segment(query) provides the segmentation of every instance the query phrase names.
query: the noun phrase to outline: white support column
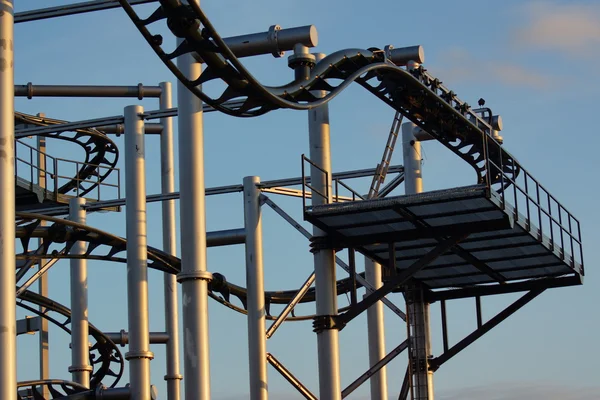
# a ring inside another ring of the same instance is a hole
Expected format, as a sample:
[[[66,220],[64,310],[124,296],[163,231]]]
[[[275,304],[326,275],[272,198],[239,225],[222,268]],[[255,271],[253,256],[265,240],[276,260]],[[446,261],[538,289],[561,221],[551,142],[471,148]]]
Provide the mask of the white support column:
[[[124,357],[129,361],[129,370],[132,400],[147,400],[151,398],[150,361],[153,357],[153,353],[149,351],[149,319],[148,296],[147,257],[146,194],[144,122],[139,114],[143,113],[143,108],[139,106],[129,106],[124,109],[125,129],[125,138],[126,210],[127,266],[129,350]]]
[[[326,199],[314,193],[312,200],[313,205],[330,203],[332,195],[329,112],[328,104],[319,107],[309,111],[309,136],[310,160],[327,172],[327,180],[321,170],[311,166],[311,185],[322,194],[329,193]],[[339,332],[335,329],[325,329],[317,334],[320,400],[341,400],[341,394],[339,352]],[[337,297],[335,251],[331,249],[322,249],[314,252],[316,303],[316,316],[326,315],[331,316],[337,314]],[[324,236],[325,232],[313,226],[313,236]],[[325,56],[317,53],[316,60],[318,61]],[[324,96],[323,92],[319,95]]]
[[[248,341],[249,363],[250,393],[250,400],[267,400],[268,396],[267,376],[266,331],[266,320],[264,290],[263,249],[262,242],[262,220],[261,216],[260,191],[257,186],[260,182],[260,178],[255,176],[244,177],[243,183],[244,189],[244,208],[246,239],[246,279],[248,295],[247,301],[248,317]]]
[[[407,299],[408,330],[411,342],[411,351],[409,355],[409,362],[412,362],[412,372],[413,392],[415,400],[434,400],[433,372],[429,368],[429,358],[431,354],[431,346],[429,312],[429,304],[423,301],[422,291],[418,286],[410,289]],[[417,125],[405,122],[402,126],[402,135],[405,181],[405,194],[414,194],[423,192],[421,162],[421,142],[413,135]]]
[[[39,341],[39,357],[40,379],[50,379],[49,354],[49,333],[48,320],[44,318],[40,318]],[[37,136],[36,141],[38,153],[37,166],[38,164],[38,185],[42,190],[46,189],[47,182],[46,177],[46,138],[42,136]],[[41,296],[48,297],[48,281],[47,274],[43,274],[38,280],[38,291]],[[45,386],[41,388],[42,394],[45,398],[49,397],[49,389]],[[38,270],[42,269],[46,263],[47,259],[40,259],[38,263]],[[43,246],[43,238],[38,239],[38,247]],[[47,221],[40,221],[40,227],[45,226]],[[39,309],[42,313],[46,311],[45,307],[40,306]],[[44,117],[45,113],[38,113],[37,116]]]
[[[16,380],[16,340],[15,259],[15,180],[14,159],[15,155],[14,120],[14,54],[13,50],[14,24],[14,9],[12,0],[0,0],[0,190],[2,194],[0,198],[0,334],[0,347],[2,354],[0,358],[0,399],[14,399],[17,393]]]
[[[385,336],[384,307],[383,302],[379,301],[367,309],[367,317],[369,352],[369,367],[372,367],[386,356],[385,345]],[[387,367],[384,366],[370,378],[370,391],[372,400],[387,400]],[[365,257],[365,279],[372,285],[375,290],[383,286],[381,265]]]
[[[208,304],[208,284],[213,276],[207,271],[204,160],[203,121],[202,102],[178,81],[178,104],[180,203],[181,265],[182,270],[177,279],[182,284],[184,357],[184,384],[186,400],[210,400],[210,378]],[[177,58],[177,66],[189,78],[196,79],[201,71],[201,66],[189,53]]]
[[[89,363],[89,349],[88,300],[87,271],[87,260],[83,259],[70,259],[70,266],[71,300],[71,365],[68,371],[72,373],[72,380],[89,388],[90,374],[93,369]],[[74,222],[82,224],[86,224],[86,212],[83,207],[87,201],[83,198],[72,198],[69,204],[69,219]],[[86,247],[84,242],[78,241],[73,246],[70,253],[76,255],[85,254]]]
[[[166,345],[166,374],[164,378],[167,382],[167,400],[180,400],[180,381],[183,377],[180,372],[179,348],[178,287],[175,274],[164,273],[165,327],[169,339]],[[161,118],[161,124],[163,128],[160,139],[161,153],[161,187],[162,193],[171,193],[175,191],[174,176],[173,124],[172,118]],[[162,220],[163,250],[169,254],[176,255],[175,200],[162,201]],[[170,82],[163,82],[159,84],[161,89],[160,102],[160,109],[163,110],[172,108],[172,91]]]

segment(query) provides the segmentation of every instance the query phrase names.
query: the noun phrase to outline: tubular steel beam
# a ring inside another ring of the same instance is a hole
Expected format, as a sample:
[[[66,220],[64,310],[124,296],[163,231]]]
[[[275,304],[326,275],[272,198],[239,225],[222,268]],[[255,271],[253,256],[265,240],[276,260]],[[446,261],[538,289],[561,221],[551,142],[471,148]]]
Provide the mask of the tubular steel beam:
[[[315,279],[315,273],[313,272],[307,279],[295,295],[286,306],[276,319],[271,325],[266,332],[266,337],[270,338],[284,321],[287,316],[291,313],[294,308],[307,292],[309,290]]]
[[[149,319],[148,296],[147,251],[147,224],[145,194],[146,187],[145,170],[144,121],[138,116],[144,109],[140,106],[127,106],[125,110],[126,125],[125,144],[126,189],[127,196],[126,201],[127,275],[129,347],[129,351],[124,355],[129,363],[129,371],[132,400],[147,400],[150,396],[150,361],[153,357],[153,353],[149,349]]]
[[[267,400],[268,396],[267,389],[268,385],[267,380],[266,341],[265,324],[266,326],[264,277],[262,233],[262,216],[260,199],[261,195],[258,186],[260,179],[256,176],[249,176],[244,178],[244,217],[246,234],[246,269],[248,346],[249,366],[250,400]]]
[[[17,393],[16,354],[16,319],[15,276],[16,265],[15,258],[15,165],[14,100],[14,9],[13,0],[0,0],[0,154],[0,190],[2,194],[0,198],[0,232],[2,236],[0,243],[0,346],[2,353],[0,360],[0,399],[14,399]]]
[[[433,249],[411,265],[405,269],[398,275],[384,284],[380,289],[378,289],[365,298],[354,307],[334,318],[337,323],[341,324],[342,327],[353,319],[392,291],[406,282],[419,271],[424,268],[455,245],[468,236],[467,233],[463,235],[451,236],[440,243]]]
[[[108,332],[103,334],[116,344],[123,346],[129,344],[129,333],[124,330],[119,331],[121,332]],[[166,344],[169,342],[170,336],[168,332],[149,332],[150,344]]]
[[[277,360],[271,353],[267,353],[267,360],[291,385],[295,387],[302,396],[309,400],[318,400],[318,398],[303,385],[298,379]]]
[[[382,368],[386,365],[398,355],[404,351],[408,346],[408,340],[402,341],[402,343],[380,360],[342,391],[342,398],[346,397],[350,394],[356,389],[363,383],[370,378]]]
[[[101,97],[99,98],[112,97],[137,98],[141,100],[145,97],[159,98],[161,94],[161,87],[157,86],[145,86],[141,83],[135,86],[111,86],[89,85],[34,85],[30,82],[25,85],[15,85],[15,97],[26,97],[30,99],[34,97]]]
[[[432,359],[430,363],[432,369],[436,370],[444,363],[474,342],[524,306],[544,291],[546,289],[535,289],[530,291],[507,307],[502,311],[485,323],[479,328],[474,331],[441,355]]]
[[[180,382],[183,378],[180,369],[179,328],[178,301],[178,287],[176,276],[165,272],[163,279],[164,300],[165,308],[165,328],[167,336],[166,357],[166,374],[164,378],[167,382],[167,400],[179,400],[181,396],[181,387]],[[173,123],[172,118],[166,117],[161,120],[161,128],[164,128],[160,137],[161,177],[161,192],[165,194],[173,192],[175,188],[174,145]],[[177,251],[176,236],[176,221],[175,200],[162,201],[162,234],[163,250],[169,254],[176,255]],[[172,86],[170,82],[160,82],[161,94],[159,102],[161,109],[170,109],[172,105]],[[149,124],[145,124],[145,132],[147,133]],[[151,344],[153,339],[151,332],[150,337]]]

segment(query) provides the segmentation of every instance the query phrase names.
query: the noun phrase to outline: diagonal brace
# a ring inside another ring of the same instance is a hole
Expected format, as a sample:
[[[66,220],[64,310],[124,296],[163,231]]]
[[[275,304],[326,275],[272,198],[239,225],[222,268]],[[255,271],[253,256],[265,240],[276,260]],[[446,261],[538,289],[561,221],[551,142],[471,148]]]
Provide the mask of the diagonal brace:
[[[474,342],[524,306],[544,291],[544,288],[531,290],[514,302],[473,332],[439,356],[430,360],[430,369],[435,371],[444,363]]]
[[[398,275],[384,284],[383,286],[375,291],[344,313],[333,317],[336,325],[341,329],[349,322],[398,287],[402,285],[417,273],[446,252],[462,240],[466,238],[469,234],[462,234],[449,237],[440,242],[437,246]]]

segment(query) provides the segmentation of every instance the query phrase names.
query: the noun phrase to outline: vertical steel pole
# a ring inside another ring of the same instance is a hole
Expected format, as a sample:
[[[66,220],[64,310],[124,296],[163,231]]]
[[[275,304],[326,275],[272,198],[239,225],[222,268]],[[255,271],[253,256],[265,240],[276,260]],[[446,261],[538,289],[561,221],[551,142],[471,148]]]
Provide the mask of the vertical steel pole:
[[[246,240],[246,279],[248,294],[247,302],[248,318],[248,338],[250,393],[250,400],[264,400],[268,399],[266,345],[266,321],[264,291],[264,280],[262,234],[262,226],[260,196],[260,191],[257,186],[260,182],[260,178],[255,176],[244,177],[243,183],[244,191],[244,209]]]
[[[429,315],[429,304],[423,301],[422,288],[412,287],[407,300],[407,309],[411,347],[411,353],[409,353],[409,361],[413,364],[412,373],[413,391],[415,400],[434,400],[433,372],[429,367],[429,358],[431,354],[430,322]],[[421,144],[414,135],[415,123],[404,123],[402,127],[402,137],[405,180],[405,194],[414,194],[423,192],[421,162]]]
[[[184,383],[186,400],[210,400],[210,377],[208,309],[208,284],[213,275],[207,271],[206,250],[206,230],[203,125],[202,102],[178,81],[178,108],[180,192],[180,223],[182,272],[177,276],[182,285],[184,352]],[[189,78],[195,79],[201,74],[201,66],[189,53],[176,59],[178,68]]]
[[[49,335],[48,320],[44,318],[40,318],[39,340],[40,374],[40,379],[49,379],[50,375],[49,366]],[[45,156],[46,148],[46,138],[42,136],[37,136],[36,139],[38,154],[37,164],[38,166],[38,186],[44,191],[47,185],[46,176],[46,160]],[[38,291],[41,296],[48,297],[48,281],[47,274],[43,274],[38,281]],[[43,397],[48,398],[50,394],[47,387],[41,387]],[[41,269],[46,262],[46,259],[40,259],[38,265],[38,269]],[[42,246],[44,240],[40,238],[38,241],[38,246]],[[45,312],[47,308],[40,306],[40,312]],[[40,221],[40,226],[45,226],[47,221]],[[38,113],[37,116],[44,117],[44,113]]]
[[[321,193],[328,194],[328,198],[324,198],[314,193],[312,197],[312,204],[316,205],[330,203],[332,195],[331,180],[331,163],[329,113],[327,104],[309,111],[309,137],[310,159],[328,174],[311,165],[311,185]],[[341,400],[339,352],[339,333],[337,329],[325,329],[317,334],[320,400]],[[322,249],[314,252],[316,303],[316,316],[337,315],[337,297],[335,251],[331,249]],[[317,227],[313,227],[313,236],[324,236],[327,234]],[[323,58],[324,54],[315,54],[317,62]],[[324,91],[317,94],[324,97]]]
[[[386,356],[385,345],[384,302],[379,301],[367,309],[367,318],[369,350],[369,366],[372,367]],[[371,400],[387,400],[387,367],[384,366],[370,378]],[[374,289],[378,289],[383,286],[381,265],[365,257],[365,279],[372,285]]]
[[[0,189],[2,193],[0,197],[0,282],[1,286],[0,291],[0,347],[2,354],[0,358],[0,399],[14,399],[17,393],[16,380],[16,312],[15,289],[15,181],[14,159],[15,155],[14,122],[14,56],[13,51],[14,21],[13,0],[0,0],[0,175]]]
[[[180,381],[183,377],[180,372],[179,349],[178,304],[178,287],[175,274],[164,273],[165,328],[169,338],[166,347],[166,374],[164,378],[167,382],[167,400],[180,400]],[[161,118],[163,129],[160,139],[161,153],[161,187],[162,193],[170,193],[175,191],[174,176],[173,124],[172,118]],[[175,200],[162,201],[162,215],[163,251],[176,256]],[[172,107],[172,90],[170,82],[161,82],[160,109],[164,110]]]
[[[93,369],[89,363],[89,342],[88,337],[89,333],[88,322],[88,297],[87,274],[87,261],[84,259],[70,259],[71,303],[71,331],[71,359],[72,364],[69,368],[69,372],[71,372],[73,381],[89,388],[90,373]],[[87,201],[83,198],[72,198],[69,204],[69,219],[74,222],[82,224],[86,224],[86,212],[83,207]],[[85,254],[86,247],[84,242],[78,241],[73,246],[70,254],[79,255]]]
[[[146,196],[144,130],[144,123],[139,114],[143,113],[143,108],[139,106],[129,106],[124,109],[125,131],[126,206],[127,269],[128,304],[129,350],[125,356],[129,363],[129,369],[132,400],[146,400],[151,398],[150,367],[150,361],[153,357],[153,353],[149,351],[149,319],[148,296],[147,260]]]

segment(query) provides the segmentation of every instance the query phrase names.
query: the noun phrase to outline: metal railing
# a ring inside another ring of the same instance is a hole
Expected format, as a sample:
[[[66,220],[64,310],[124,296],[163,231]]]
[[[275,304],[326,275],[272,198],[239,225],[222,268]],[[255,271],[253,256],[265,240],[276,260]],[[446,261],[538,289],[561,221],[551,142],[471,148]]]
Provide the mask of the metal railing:
[[[492,195],[499,199],[503,210],[510,213],[514,219],[515,223],[524,222],[525,229],[542,243],[547,241],[553,252],[558,246],[558,253],[561,259],[573,268],[579,263],[583,274],[583,254],[580,222],[543,186],[510,155],[509,162],[505,162],[499,149],[500,145],[493,137],[486,133],[483,137],[484,145],[486,172],[486,184]],[[504,172],[505,168],[520,172],[513,178]]]
[[[52,193],[56,199],[59,194],[72,194],[76,196],[85,195],[86,198],[99,201],[104,193],[106,198],[121,198],[120,181],[120,170],[116,168],[70,160],[51,156],[20,140],[15,140],[15,176],[28,182],[32,191],[35,184],[47,193]]]
[[[315,194],[326,200],[328,203],[330,200],[329,193],[330,187],[333,187],[333,192],[331,198],[331,202],[337,203],[338,202],[343,202],[361,200],[365,200],[366,198],[350,187],[340,179],[333,179],[330,185],[326,185],[326,191],[323,193],[311,185],[306,174],[305,164],[307,163],[314,167],[323,174],[325,181],[329,183],[329,173],[318,165],[302,154],[301,158],[302,162],[302,189],[303,209],[306,210],[306,202],[307,198],[313,199],[312,198]],[[340,187],[350,193],[350,196],[340,196]],[[307,187],[311,192],[309,193],[306,192]]]

